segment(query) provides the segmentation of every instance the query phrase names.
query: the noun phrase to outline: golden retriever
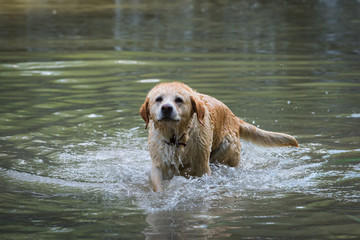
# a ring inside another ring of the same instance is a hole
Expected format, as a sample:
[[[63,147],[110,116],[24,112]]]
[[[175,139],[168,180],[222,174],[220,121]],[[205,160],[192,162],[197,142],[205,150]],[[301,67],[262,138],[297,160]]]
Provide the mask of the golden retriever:
[[[187,85],[179,82],[162,83],[155,86],[148,94],[145,101],[140,109],[140,114],[144,120],[149,130],[148,135],[149,148],[152,161],[151,179],[154,191],[162,191],[162,179],[170,179],[175,175],[188,176],[202,176],[211,172],[208,162],[216,162],[235,167],[239,164],[241,149],[240,137],[253,143],[265,146],[298,146],[296,139],[289,135],[281,133],[265,131],[245,122],[234,115],[228,107],[218,100],[210,96],[198,93]]]

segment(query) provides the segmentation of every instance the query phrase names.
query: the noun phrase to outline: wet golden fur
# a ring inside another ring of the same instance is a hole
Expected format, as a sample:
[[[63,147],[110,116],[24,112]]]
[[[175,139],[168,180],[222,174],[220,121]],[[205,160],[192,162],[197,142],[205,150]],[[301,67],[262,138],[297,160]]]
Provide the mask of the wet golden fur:
[[[240,137],[253,143],[265,146],[298,146],[296,139],[288,134],[265,131],[245,122],[234,115],[228,107],[218,100],[210,96],[198,93],[185,84],[177,82],[159,84],[152,89],[140,109],[140,114],[146,123],[149,130],[148,136],[149,148],[152,161],[151,179],[154,191],[162,191],[162,179],[171,179],[174,175],[189,176],[202,176],[210,173],[209,162],[216,162],[235,167],[239,164],[241,150]]]

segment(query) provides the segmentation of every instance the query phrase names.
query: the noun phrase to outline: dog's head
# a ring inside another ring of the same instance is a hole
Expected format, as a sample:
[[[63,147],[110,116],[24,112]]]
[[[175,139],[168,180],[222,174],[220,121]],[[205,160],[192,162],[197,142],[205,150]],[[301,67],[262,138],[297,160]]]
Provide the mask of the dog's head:
[[[204,126],[204,122],[205,108],[203,102],[199,98],[197,93],[185,84],[177,82],[171,83],[162,83],[157,85],[149,92],[147,97],[140,109],[140,114],[146,123],[146,128],[150,119],[159,124],[177,124],[186,123],[191,120],[194,113],[196,113],[198,121]]]

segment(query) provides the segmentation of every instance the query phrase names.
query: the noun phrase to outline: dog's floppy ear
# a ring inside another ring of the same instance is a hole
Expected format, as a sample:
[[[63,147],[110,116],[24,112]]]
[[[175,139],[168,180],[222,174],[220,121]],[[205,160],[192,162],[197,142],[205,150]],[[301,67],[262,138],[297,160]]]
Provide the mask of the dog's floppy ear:
[[[145,102],[144,102],[139,111],[139,112],[141,116],[144,120],[146,124],[145,129],[147,129],[149,121],[149,107],[148,109],[149,102],[149,98],[146,98]]]
[[[193,111],[197,114],[197,118],[200,124],[204,126],[204,122],[205,110],[204,103],[198,98],[194,96],[190,96],[192,107]]]

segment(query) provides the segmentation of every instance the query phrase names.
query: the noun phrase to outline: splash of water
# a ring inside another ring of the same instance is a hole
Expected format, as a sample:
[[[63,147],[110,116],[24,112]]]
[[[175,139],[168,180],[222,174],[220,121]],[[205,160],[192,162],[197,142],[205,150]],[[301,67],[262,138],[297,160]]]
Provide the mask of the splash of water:
[[[327,152],[320,154],[319,160],[315,159],[310,155],[317,151],[325,151],[319,146],[313,145],[303,146],[299,149],[291,148],[263,148],[247,143],[243,144],[242,160],[239,167],[234,168],[223,165],[211,165],[212,175],[199,178],[174,177],[170,180],[164,181],[164,191],[160,193],[152,192],[149,179],[151,166],[151,161],[147,146],[142,145],[147,139],[137,136],[137,129],[126,132],[122,132],[116,137],[104,137],[103,146],[96,147],[92,144],[69,145],[63,147],[64,151],[56,154],[57,166],[48,166],[48,175],[44,176],[34,173],[25,173],[20,171],[1,169],[0,173],[11,179],[42,185],[47,184],[53,186],[57,189],[61,188],[65,191],[76,191],[80,190],[104,196],[110,195],[119,199],[134,198],[137,205],[148,212],[161,211],[175,209],[189,209],[193,208],[205,210],[225,201],[232,202],[247,198],[257,198],[276,197],[291,192],[320,192],[318,179],[325,174],[322,170]]]

